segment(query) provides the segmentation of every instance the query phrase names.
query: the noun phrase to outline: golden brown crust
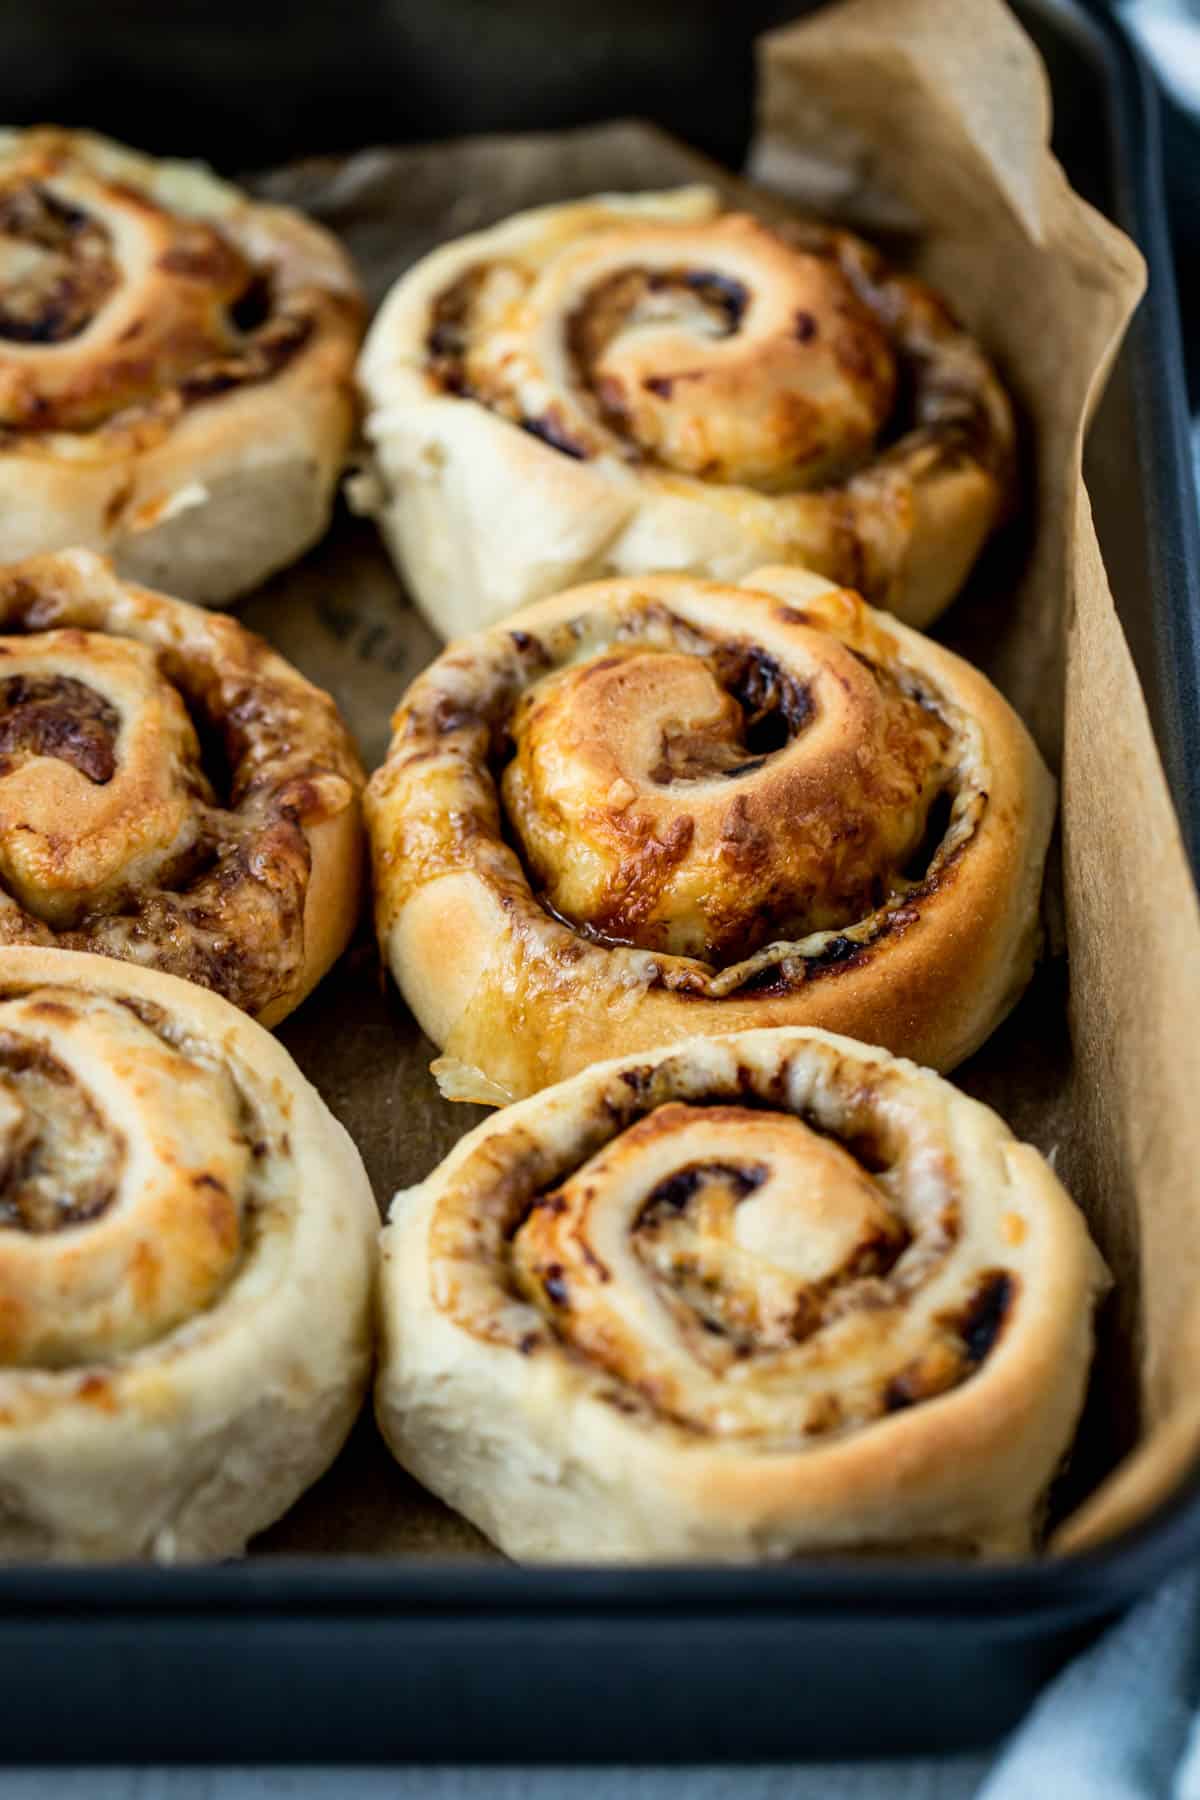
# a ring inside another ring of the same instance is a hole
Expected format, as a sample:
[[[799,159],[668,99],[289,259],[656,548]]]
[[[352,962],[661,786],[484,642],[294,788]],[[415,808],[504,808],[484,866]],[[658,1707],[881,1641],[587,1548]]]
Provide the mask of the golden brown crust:
[[[452,636],[578,579],[674,569],[729,580],[768,560],[812,568],[917,625],[928,623],[957,593],[983,543],[1010,507],[1015,469],[1012,406],[985,356],[933,291],[848,232],[809,222],[769,225],[744,214],[724,214],[710,189],[685,189],[674,195],[608,196],[525,214],[436,252],[398,282],[373,328],[360,366],[376,463],[375,509],[422,606]],[[536,472],[545,517],[541,528],[505,495]],[[466,533],[474,559],[454,554],[441,538]]]
[[[1011,1552],[1029,1547],[1041,1498],[1068,1444],[1082,1401],[1091,1349],[1091,1313],[1108,1277],[1079,1215],[1045,1163],[989,1112],[925,1070],[825,1032],[794,1029],[736,1034],[599,1065],[484,1122],[418,1187],[396,1196],[383,1243],[384,1356],[376,1392],[379,1422],[400,1460],[514,1555],[531,1558],[754,1558],[841,1547]]]
[[[932,802],[953,778],[956,748],[947,722],[900,687],[890,672],[796,616],[788,665],[744,639],[671,650],[618,642],[605,653],[548,674],[521,695],[508,724],[516,747],[500,781],[504,806],[535,888],[551,911],[598,939],[725,964],[746,960],[768,943],[850,925],[876,909],[920,847]]]
[[[422,1027],[449,1054],[511,1097],[530,1093],[603,1057],[693,1035],[791,1023],[821,1024],[946,1069],[975,1049],[1017,998],[1033,966],[1041,871],[1053,813],[1053,785],[1020,722],[984,677],[954,656],[810,574],[762,570],[737,589],[670,576],[592,585],[544,602],[449,650],[414,683],[396,716],[391,752],[367,789],[378,927],[385,954]]]
[[[332,701],[239,624],[117,580],[106,561],[81,550],[0,567],[0,880],[0,944],[39,943],[95,951],[167,970],[212,988],[269,1024],[295,1007],[345,947],[357,916],[361,884],[360,765]]]
[[[0,499],[4,499],[0,557],[83,544],[112,550],[127,572],[153,576],[188,597],[219,604],[299,553],[323,526],[353,423],[351,372],[363,321],[363,305],[345,257],[324,232],[287,210],[256,205],[197,166],[155,162],[88,134],[43,128],[0,134]]]
[[[281,1513],[333,1458],[356,1413],[370,1366],[370,1288],[377,1215],[358,1153],[278,1043],[217,996],[159,972],[53,949],[0,948],[0,1480],[4,1493],[0,1554],[7,1558],[175,1558],[232,1554]]]

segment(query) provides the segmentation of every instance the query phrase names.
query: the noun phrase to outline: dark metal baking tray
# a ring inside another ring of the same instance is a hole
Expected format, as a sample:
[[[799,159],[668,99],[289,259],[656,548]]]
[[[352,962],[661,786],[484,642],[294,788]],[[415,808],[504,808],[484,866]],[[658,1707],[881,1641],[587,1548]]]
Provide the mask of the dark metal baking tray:
[[[992,1738],[1019,1716],[1043,1681],[1090,1633],[1200,1549],[1200,1481],[1194,1481],[1143,1528],[1098,1552],[1059,1562],[1002,1568],[801,1563],[768,1569],[580,1570],[418,1564],[408,1561],[254,1559],[213,1569],[0,1570],[0,1658],[7,1692],[3,1760],[156,1762],[197,1760],[716,1761],[950,1750]],[[1054,91],[1057,148],[1073,181],[1137,239],[1150,265],[1150,294],[1135,320],[1094,428],[1088,472],[1105,556],[1194,865],[1200,855],[1200,593],[1183,371],[1162,189],[1157,100],[1145,70],[1115,24],[1069,0],[1026,0],[1017,8],[1047,60]],[[79,95],[47,87],[21,113],[92,118]],[[488,126],[571,123],[562,95],[516,117],[481,117]],[[687,125],[677,85],[667,126]],[[744,30],[765,22],[763,7],[747,7]],[[592,110],[629,111],[600,97]],[[749,118],[744,94],[733,117]]]

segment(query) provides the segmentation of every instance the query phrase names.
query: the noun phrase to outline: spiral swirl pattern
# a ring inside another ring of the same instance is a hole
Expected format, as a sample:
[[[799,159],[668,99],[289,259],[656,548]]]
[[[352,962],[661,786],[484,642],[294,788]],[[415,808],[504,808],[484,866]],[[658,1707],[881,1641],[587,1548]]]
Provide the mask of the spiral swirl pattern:
[[[0,943],[38,943],[110,954],[156,966],[215,988],[237,1004],[273,1022],[292,1009],[341,951],[354,924],[359,889],[361,768],[331,701],[236,623],[117,581],[102,559],[76,551],[0,570]]]
[[[986,358],[935,293],[849,233],[805,221],[770,225],[746,214],[724,212],[714,191],[700,187],[671,194],[605,198],[531,212],[437,252],[400,281],[374,325],[361,366],[379,491],[367,493],[419,598],[439,627],[454,635],[581,578],[675,570],[733,580],[767,559],[804,566],[854,588],[912,624],[927,624],[953,597],[1012,498],[1015,438],[1010,404]],[[536,478],[538,517],[513,490]],[[468,554],[454,560],[445,533],[465,533]]]
[[[991,1113],[912,1065],[830,1034],[793,1030],[739,1034],[600,1066],[480,1126],[421,1187],[397,1197],[385,1239],[385,1362],[378,1391],[381,1419],[398,1456],[515,1555],[780,1555],[824,1545],[935,1544],[954,1550],[1027,1547],[1037,1504],[1075,1425],[1090,1354],[1092,1305],[1108,1279],[1079,1216],[1044,1163]]]
[[[217,997],[161,974],[58,950],[4,949],[0,951],[0,1483],[4,1492],[0,1552],[13,1556],[227,1555],[285,1508],[330,1459],[356,1411],[369,1362],[368,1295],[375,1210],[358,1156],[278,1044]]]
[[[0,558],[81,545],[115,550],[129,572],[165,581],[175,592],[218,604],[293,556],[310,540],[312,507],[324,514],[354,420],[349,381],[363,313],[349,267],[332,239],[296,214],[254,204],[198,166],[155,162],[92,135],[44,128],[0,137]],[[239,511],[228,484],[237,474],[276,514],[266,522]],[[208,510],[207,567],[180,515]],[[298,451],[312,463],[306,488],[297,463],[283,464]],[[240,544],[220,541],[236,528]],[[308,532],[291,548],[288,535]]]
[[[987,682],[955,657],[873,613],[855,596],[799,571],[761,570],[737,589],[667,577],[582,587],[449,649],[413,686],[396,716],[392,750],[367,790],[380,940],[409,1002],[432,1039],[507,1097],[531,1092],[603,1056],[693,1034],[777,1023],[823,1023],[947,1068],[975,1047],[1014,1001],[1031,970],[1041,866],[1053,812],[1052,786],[1022,726]]]
[[[830,634],[797,623],[788,668],[741,642],[684,651],[624,645],[546,677],[521,697],[511,719],[516,752],[502,774],[501,793],[539,890],[555,913],[607,939],[721,963],[742,960],[772,939],[795,939],[856,923],[883,903],[891,883],[919,848],[934,798],[954,777],[953,733],[946,721]]]
[[[834,259],[797,250],[769,228],[743,214],[692,226],[664,225],[600,231],[560,250],[538,276],[506,328],[498,325],[479,341],[468,308],[462,326],[462,370],[449,362],[441,378],[449,385],[533,424],[554,407],[556,429],[584,455],[636,453],[684,474],[778,491],[815,484],[857,466],[869,452],[891,413],[897,383],[896,360],[886,333]]]
[[[129,1350],[153,1340],[218,1299],[239,1266],[251,1154],[228,1073],[195,1061],[119,1002],[103,996],[65,996],[47,987],[0,1002],[0,1217],[7,1229],[0,1272],[0,1363],[61,1367]]]
[[[323,292],[298,243],[290,257],[281,254],[240,196],[199,169],[156,165],[98,139],[49,129],[0,136],[0,431],[85,434],[135,408],[144,427],[147,407],[166,420],[188,405],[275,374],[301,349],[327,316],[356,312],[351,295]]]

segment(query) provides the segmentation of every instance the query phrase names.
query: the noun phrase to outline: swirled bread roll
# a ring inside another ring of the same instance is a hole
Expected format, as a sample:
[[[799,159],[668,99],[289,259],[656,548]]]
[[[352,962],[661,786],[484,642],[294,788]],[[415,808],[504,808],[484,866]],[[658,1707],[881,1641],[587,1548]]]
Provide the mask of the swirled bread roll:
[[[836,1549],[1009,1553],[1029,1549],[1042,1497],[1068,1446],[1081,1407],[1092,1348],[1092,1310],[1108,1278],[1079,1213],[1038,1153],[1015,1140],[997,1115],[911,1063],[825,1032],[793,1028],[742,1033],[603,1064],[498,1114],[468,1135],[422,1185],[397,1194],[383,1240],[383,1354],[375,1396],[380,1425],[399,1461],[512,1555],[530,1559],[748,1559]]]
[[[76,550],[0,567],[0,945],[30,943],[95,951],[160,968],[215,989],[266,1024],[276,1023],[303,999],[345,947],[357,918],[362,879],[361,766],[333,702],[236,621],[119,581],[104,558]]]
[[[349,263],[329,234],[291,210],[257,204],[198,165],[153,160],[88,133],[41,128],[0,132],[0,560],[82,545],[112,552],[122,572],[198,602],[219,606],[296,558],[324,532],[354,421],[353,369],[364,311]]]
[[[371,330],[360,366],[373,468],[355,492],[376,516],[418,603],[445,637],[463,634],[572,583],[600,576],[677,571],[731,581],[769,560],[815,569],[917,626],[931,621],[953,598],[1011,499],[1015,449],[1011,406],[986,357],[929,287],[890,268],[876,250],[849,233],[806,221],[777,226],[723,210],[715,191],[698,186],[667,193],[605,197],[535,210],[436,250],[398,281]]]
[[[1033,968],[1042,867],[1053,816],[1053,785],[1024,727],[986,678],[954,655],[809,572],[767,568],[736,588],[671,576],[591,584],[546,601],[448,649],[413,685],[396,715],[390,754],[367,788],[380,942],[402,991],[464,1097],[501,1099],[528,1094],[603,1058],[698,1034],[782,1024],[820,1024],[948,1069],[978,1046],[1018,997]]]
[[[370,1291],[377,1215],[362,1162],[349,1139],[277,1041],[217,996],[162,973],[56,950],[0,948],[0,1557],[45,1559],[190,1558],[231,1554],[284,1511],[333,1459],[358,1410],[371,1362]]]

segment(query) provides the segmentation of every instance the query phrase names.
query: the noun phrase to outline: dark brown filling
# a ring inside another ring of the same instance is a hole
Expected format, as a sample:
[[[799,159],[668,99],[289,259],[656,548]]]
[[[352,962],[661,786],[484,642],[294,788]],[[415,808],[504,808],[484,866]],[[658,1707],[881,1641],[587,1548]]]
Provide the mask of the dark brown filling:
[[[201,364],[179,382],[179,391],[185,403],[190,404],[216,397],[236,387],[266,380],[283,368],[313,334],[313,319],[305,313],[281,310],[228,353]],[[260,280],[257,276],[246,294],[258,294]],[[239,299],[231,309],[231,318],[235,320],[241,303]],[[256,311],[259,303],[256,298],[252,304]]]
[[[35,250],[34,262],[0,287],[0,337],[15,342],[57,344],[82,333],[105,303],[116,284],[117,274],[108,231],[90,216],[57,197],[51,190],[33,181],[0,190],[0,235]],[[3,252],[0,246],[0,269],[3,265]]]
[[[238,644],[158,648],[158,673],[183,702],[198,731],[200,755],[185,743],[172,775],[195,803],[194,820],[151,877],[143,873],[123,884],[117,873],[65,929],[14,903],[0,908],[0,945],[37,943],[113,956],[153,966],[214,989],[249,1013],[259,1013],[293,985],[305,953],[305,914],[311,866],[308,827],[327,814],[324,779],[329,774],[357,783],[359,768],[330,701],[269,673],[265,646],[248,634]],[[73,678],[10,676],[0,682],[0,779],[24,754],[60,755],[97,783],[118,775],[123,719],[99,693]],[[75,627],[74,600],[24,575],[0,581],[0,628],[9,635]],[[117,835],[130,829],[123,817],[112,815]],[[51,819],[45,836],[50,858],[55,852]]]
[[[553,448],[575,460],[586,460],[589,451],[566,428],[557,409],[552,407],[539,417],[524,416],[518,421],[522,429]]]
[[[109,418],[158,403],[191,405],[276,375],[313,334],[314,322],[308,305],[276,296],[271,269],[255,269],[236,246],[207,222],[174,219],[172,240],[157,265],[186,289],[183,311],[174,327],[170,306],[146,343],[135,320],[81,387],[51,400],[33,391],[4,426],[37,430],[85,430],[101,425]],[[0,190],[0,340],[55,345],[85,332],[116,289],[120,276],[107,227],[38,182],[25,181]],[[213,301],[209,318],[196,317],[196,294]]]
[[[442,389],[461,395],[467,391],[464,362],[468,346],[471,316],[477,297],[488,272],[487,265],[481,264],[468,270],[437,296],[431,308],[429,328],[426,339],[429,375]]]
[[[642,1206],[634,1228],[655,1227],[661,1216],[678,1215],[690,1205],[699,1191],[710,1182],[716,1181],[725,1185],[738,1200],[744,1199],[767,1179],[769,1172],[765,1165],[758,1163],[738,1166],[715,1162],[694,1164],[679,1170],[659,1183],[651,1192]]]
[[[785,1317],[764,1315],[756,1291],[739,1276],[736,1258],[722,1275],[706,1253],[697,1225],[707,1202],[738,1206],[770,1177],[765,1164],[730,1165],[718,1162],[689,1165],[659,1183],[647,1198],[634,1224],[634,1246],[686,1329],[690,1317],[708,1336],[726,1340],[738,1359],[804,1342],[816,1333],[842,1304],[870,1306],[882,1298],[874,1287],[856,1295],[857,1283],[883,1281],[912,1242],[911,1233],[896,1216],[858,1241],[845,1261],[821,1280],[795,1284],[794,1303]]]
[[[566,341],[579,391],[590,396],[604,421],[620,434],[626,433],[629,417],[625,398],[618,385],[597,377],[597,365],[614,338],[640,317],[665,317],[685,306],[694,315],[699,307],[701,331],[719,340],[736,334],[750,297],[745,285],[716,271],[680,269],[653,271],[632,268],[616,272],[597,284],[566,322]],[[678,373],[674,377],[648,378],[646,387],[661,397],[669,398],[676,382],[686,378]]]
[[[983,1364],[1001,1334],[1015,1291],[1015,1280],[1003,1271],[989,1271],[982,1277],[976,1290],[963,1313],[956,1319],[944,1321],[955,1329],[962,1341],[969,1361],[974,1367]]]
[[[740,707],[745,722],[736,742],[709,730],[690,730],[683,727],[664,728],[658,761],[649,771],[650,781],[663,786],[682,781],[710,779],[717,776],[733,780],[759,771],[771,754],[785,747],[816,715],[809,686],[790,676],[766,651],[746,643],[721,646],[709,660],[716,679]]]
[[[111,781],[116,767],[115,749],[121,723],[119,712],[102,694],[73,677],[58,675],[32,676],[19,674],[0,680],[0,776],[9,773],[22,756],[51,756],[68,763],[99,786]]]
[[[783,747],[811,721],[815,709],[809,687],[791,675],[762,648],[743,642],[719,646],[713,653],[712,662],[719,681],[738,703],[745,717],[744,744],[751,757],[761,758]],[[724,772],[730,775],[748,772],[744,769],[732,768]]]
[[[981,1367],[998,1342],[1016,1293],[1016,1278],[1002,1271],[985,1271],[963,1309],[938,1316],[936,1323],[946,1335],[932,1343],[927,1351],[901,1370],[887,1385],[884,1395],[884,1411],[895,1412],[942,1394],[965,1381]]]
[[[42,1235],[95,1217],[113,1203],[126,1153],[123,1137],[105,1122],[69,1070],[46,1050],[24,1039],[0,1032],[0,1224]]]
[[[585,384],[590,384],[591,371],[610,343],[639,311],[651,310],[660,315],[674,302],[702,308],[714,336],[727,337],[737,332],[750,297],[744,284],[712,270],[679,269],[650,271],[634,267],[616,272],[597,283],[567,322],[567,343]]]

